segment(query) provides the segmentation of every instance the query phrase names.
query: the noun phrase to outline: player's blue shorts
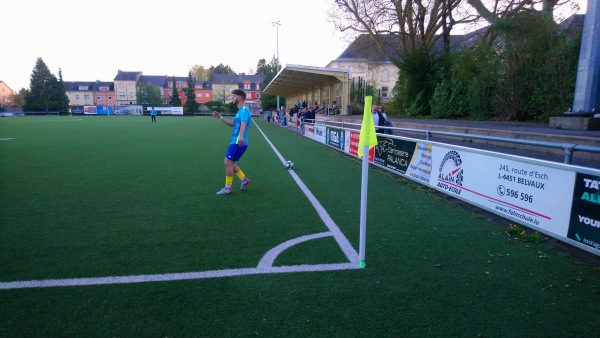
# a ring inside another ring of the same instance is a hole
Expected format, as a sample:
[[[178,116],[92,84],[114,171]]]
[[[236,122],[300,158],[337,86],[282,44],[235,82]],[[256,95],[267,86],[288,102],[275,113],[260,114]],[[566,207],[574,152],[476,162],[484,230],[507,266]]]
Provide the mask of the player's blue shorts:
[[[230,144],[225,156],[228,159],[235,162],[240,160],[240,159],[246,150],[248,146],[246,145],[245,145],[241,147],[237,144]]]

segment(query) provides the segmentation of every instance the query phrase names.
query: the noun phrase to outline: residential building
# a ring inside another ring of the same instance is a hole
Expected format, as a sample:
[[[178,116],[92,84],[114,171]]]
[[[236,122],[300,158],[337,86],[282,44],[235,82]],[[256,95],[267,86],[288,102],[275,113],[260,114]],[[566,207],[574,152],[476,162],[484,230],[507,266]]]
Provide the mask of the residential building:
[[[94,100],[95,105],[107,106],[116,105],[116,98],[114,88],[114,82],[102,82],[98,80],[93,83],[92,87]]]
[[[14,92],[5,82],[1,81],[0,82],[0,106],[10,106],[13,101]]]
[[[392,63],[374,48],[370,48],[371,44],[368,34],[364,34],[358,36],[342,53],[337,59],[331,61],[326,68],[345,69],[349,71],[352,79],[361,78],[374,87],[379,90],[382,102],[388,102],[392,96],[392,91],[399,75],[399,68]]]
[[[215,74],[212,81],[213,95],[214,100],[220,100],[224,102],[229,102],[231,99],[231,92],[236,89],[243,89],[246,93],[246,103],[249,108],[260,106],[260,97],[262,89],[262,83],[264,76],[262,75],[245,75],[223,74]]]
[[[137,83],[142,75],[142,72],[135,71],[131,72],[127,72],[119,70],[117,74],[114,79],[114,88],[116,95],[116,105],[136,105],[136,97]]]
[[[189,78],[185,77],[167,77],[166,82],[163,88],[165,101],[165,104],[170,104],[175,91],[176,91],[180,98],[182,103],[185,103],[187,100],[184,90],[188,87],[187,79]],[[175,79],[175,84],[176,88],[173,88],[173,79]]]
[[[337,59],[331,61],[327,66],[328,68],[345,69],[350,71],[351,79],[361,78],[378,91],[381,98],[382,102],[389,102],[393,95],[393,89],[399,77],[400,72],[399,68],[395,65],[376,47],[371,37],[367,34],[361,34],[342,53]],[[450,49],[456,50],[473,44],[482,37],[489,26],[465,35],[450,35]],[[401,47],[400,38],[396,35],[386,35],[382,36],[378,36],[383,46],[388,46],[391,53],[399,52],[396,48]],[[435,43],[433,47],[435,53],[442,53],[444,46],[441,36]]]
[[[96,105],[94,98],[95,98],[94,91],[94,82],[72,81],[65,81],[64,83],[66,94],[69,99],[69,106],[77,106]]]
[[[114,83],[96,80],[95,82],[73,81],[65,81],[64,83],[66,94],[69,99],[69,106],[102,105],[100,106],[113,105],[117,104],[114,89]]]
[[[213,93],[212,82],[210,81],[196,81],[195,86],[195,90],[196,102],[204,104],[205,103],[213,100]]]

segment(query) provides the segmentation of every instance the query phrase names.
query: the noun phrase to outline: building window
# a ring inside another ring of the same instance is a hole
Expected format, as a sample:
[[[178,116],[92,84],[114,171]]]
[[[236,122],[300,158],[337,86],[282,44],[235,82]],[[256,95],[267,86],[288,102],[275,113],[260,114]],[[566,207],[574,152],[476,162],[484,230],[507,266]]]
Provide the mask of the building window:
[[[103,96],[97,96],[97,100],[103,100]]]
[[[79,100],[79,95],[76,94],[75,97],[76,100]]]
[[[107,99],[110,100],[112,99],[112,96],[108,96]]]
[[[389,82],[389,72],[388,70],[384,70],[382,73],[382,81],[385,82]]]
[[[389,97],[388,96],[388,87],[382,87],[381,90],[381,96],[385,98]]]
[[[250,86],[251,85],[250,82],[244,82],[244,85],[243,83],[244,90],[249,90],[251,89]]]
[[[205,97],[208,98],[209,98],[209,93],[205,93]]]

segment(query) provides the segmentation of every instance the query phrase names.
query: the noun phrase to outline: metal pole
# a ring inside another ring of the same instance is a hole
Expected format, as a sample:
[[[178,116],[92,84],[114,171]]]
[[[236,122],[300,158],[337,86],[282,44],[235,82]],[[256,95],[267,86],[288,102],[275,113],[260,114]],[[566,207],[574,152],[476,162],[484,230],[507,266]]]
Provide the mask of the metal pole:
[[[278,35],[278,28],[281,24],[281,22],[279,21],[275,21],[271,23],[275,26],[276,26],[277,48],[277,56],[276,73],[280,72],[279,71],[279,63],[280,65],[279,56],[279,45],[278,40],[279,42]],[[280,108],[280,98],[278,94],[277,97],[277,112]]]
[[[367,210],[368,177],[369,155],[369,145],[364,145],[362,164],[361,183],[361,203],[360,208],[359,251],[359,263],[361,268],[365,268],[366,244],[366,232]]]
[[[562,162],[566,164],[570,164],[572,163],[572,159],[573,153],[574,145],[565,145],[564,148],[564,162]]]
[[[585,15],[580,52],[573,107],[572,111],[565,113],[567,115],[592,115],[599,112],[600,108],[600,7],[599,0],[588,0],[587,12]]]

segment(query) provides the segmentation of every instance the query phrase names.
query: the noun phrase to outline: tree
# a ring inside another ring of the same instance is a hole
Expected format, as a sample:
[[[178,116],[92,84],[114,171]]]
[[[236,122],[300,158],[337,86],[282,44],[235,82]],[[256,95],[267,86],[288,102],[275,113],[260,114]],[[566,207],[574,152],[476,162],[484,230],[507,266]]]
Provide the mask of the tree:
[[[263,75],[267,72],[268,68],[268,66],[266,60],[267,59],[261,59],[258,61],[257,68],[255,74],[256,75]]]
[[[225,111],[225,106],[223,102],[222,101],[212,100],[211,101],[207,101],[205,104],[209,109],[210,110],[215,110],[219,112],[221,112]]]
[[[26,111],[43,111],[47,109],[51,111],[65,111],[68,100],[66,94],[66,90],[62,81],[62,74],[61,76],[61,82],[52,74],[47,66],[41,58],[38,58],[35,66],[30,77],[30,91],[26,94],[23,109]]]
[[[396,91],[396,106],[400,109],[414,105],[425,108],[419,110],[420,114],[428,114],[428,103],[440,75],[437,60],[442,52],[448,53],[450,49],[450,34],[455,24],[470,22],[475,18],[464,9],[463,0],[403,0],[393,1],[371,0],[334,0],[334,10],[329,13],[334,26],[341,31],[354,35],[365,35],[369,39],[362,39],[364,46],[360,47],[363,58],[375,61],[386,59],[398,67],[400,71]],[[437,46],[438,39],[443,39],[443,49]]]
[[[18,92],[14,94],[13,99],[13,103],[18,106],[24,106],[25,102],[25,98],[28,94],[29,92],[30,91],[25,88],[21,88]]]
[[[213,89],[213,99],[219,101],[223,104],[225,104],[228,99],[230,98],[231,94],[231,92],[227,86],[214,86]]]
[[[279,62],[274,56],[268,64],[264,63],[265,59],[259,60],[258,67],[263,73],[264,77],[263,76],[262,88],[266,88],[267,86],[275,77],[279,68]],[[277,109],[277,101],[276,96],[273,95],[263,94],[261,98],[261,108],[264,110],[272,110]],[[280,102],[281,105],[286,106],[285,102]]]
[[[192,78],[192,74],[191,70],[188,74],[187,85],[188,83],[188,85],[185,91],[186,97],[187,99],[184,107],[188,113],[192,114],[198,111],[199,105],[197,101],[196,103],[195,86],[195,82],[193,76]]]
[[[209,69],[209,73],[211,80],[213,76],[215,74],[237,74],[227,65],[223,65],[222,63],[215,67],[213,66],[212,65]]]
[[[483,0],[466,0],[468,4],[472,6],[481,17],[493,25],[497,23],[502,18],[510,14],[514,14],[522,11],[529,12],[538,12],[547,18],[552,18],[555,8],[569,3],[572,0],[502,0],[488,1],[484,4]]]
[[[59,68],[59,77],[57,85],[55,89],[56,93],[55,92],[56,97],[58,110],[63,112],[67,112],[69,107],[69,98],[66,93],[66,90],[63,79],[62,72],[61,68]]]
[[[208,81],[211,77],[209,73],[209,69],[206,69],[204,66],[200,65],[195,65],[190,68],[191,74],[195,77],[197,81]]]
[[[180,97],[179,95],[179,91],[176,85],[176,79],[174,75],[173,77],[172,88],[171,101],[171,105],[176,107],[180,107],[182,106],[182,102]]]
[[[400,68],[402,64],[404,55],[423,49],[430,54],[435,52],[434,47],[438,39],[449,35],[454,25],[460,23],[472,22],[475,18],[461,7],[462,0],[408,0],[404,1],[360,0],[334,0],[334,10],[329,13],[334,26],[342,32],[348,32],[353,35],[362,34],[367,34],[370,38],[365,46],[366,50],[375,48],[391,62]],[[444,30],[444,34],[439,34],[440,30]]]
[[[163,98],[161,93],[161,89],[157,86],[147,83],[138,83],[136,91],[136,100],[137,104],[141,104],[145,108],[149,107],[162,106],[163,104]]]

